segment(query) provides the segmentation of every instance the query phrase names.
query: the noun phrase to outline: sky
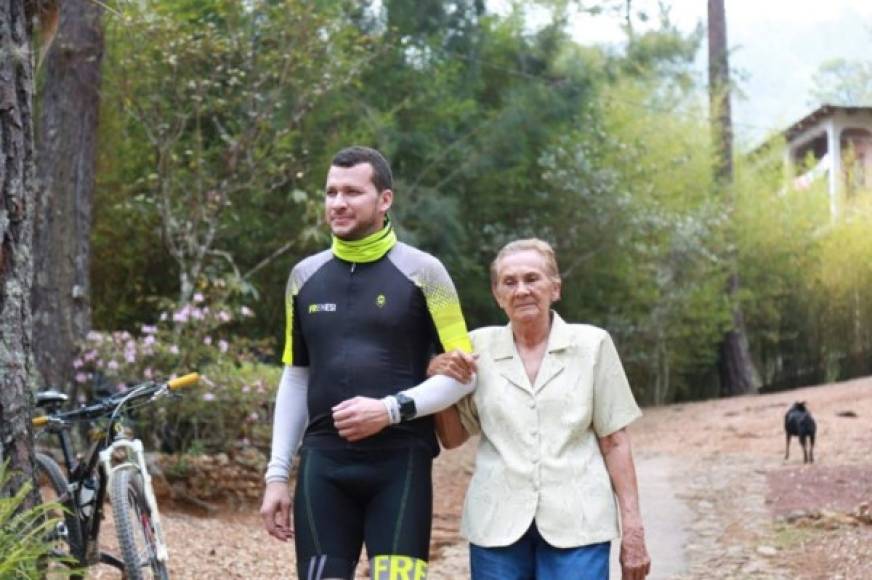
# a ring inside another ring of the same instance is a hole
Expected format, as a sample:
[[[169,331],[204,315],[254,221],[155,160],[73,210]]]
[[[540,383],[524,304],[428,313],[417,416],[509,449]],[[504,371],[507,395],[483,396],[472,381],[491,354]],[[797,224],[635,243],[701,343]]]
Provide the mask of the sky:
[[[731,70],[738,72],[735,79],[742,94],[733,97],[733,118],[737,137],[748,146],[758,143],[771,131],[785,128],[815,109],[810,94],[813,76],[821,63],[831,59],[872,60],[872,0],[725,0]],[[619,19],[582,17],[573,21],[573,35],[582,43],[615,43],[623,40]],[[691,31],[699,23],[706,24],[707,0],[664,0],[671,8],[671,19],[681,31]],[[657,17],[657,0],[633,0],[633,10],[642,9]],[[707,45],[703,41],[696,61],[703,80],[707,64]]]

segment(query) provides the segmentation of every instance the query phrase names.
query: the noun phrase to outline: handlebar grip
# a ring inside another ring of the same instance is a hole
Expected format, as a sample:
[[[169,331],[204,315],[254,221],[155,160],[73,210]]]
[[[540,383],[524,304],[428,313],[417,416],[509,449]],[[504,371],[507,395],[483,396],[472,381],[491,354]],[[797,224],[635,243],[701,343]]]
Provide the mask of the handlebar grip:
[[[32,420],[32,426],[36,427],[40,427],[45,425],[49,422],[49,417],[44,415],[45,416],[33,417]]]
[[[196,385],[200,377],[198,373],[190,373],[171,380],[166,384],[170,390],[174,390]]]

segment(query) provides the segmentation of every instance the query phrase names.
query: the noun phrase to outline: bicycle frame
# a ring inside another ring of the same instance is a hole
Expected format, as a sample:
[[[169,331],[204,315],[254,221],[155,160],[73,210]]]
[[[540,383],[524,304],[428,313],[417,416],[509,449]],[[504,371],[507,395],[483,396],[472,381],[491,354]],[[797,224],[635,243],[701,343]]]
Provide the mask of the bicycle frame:
[[[99,451],[105,440],[104,436],[91,443],[88,450],[80,461],[75,458],[67,427],[63,425],[49,425],[48,431],[58,436],[67,474],[67,491],[69,497],[58,499],[75,515],[80,531],[81,545],[70,546],[72,555],[81,563],[89,566],[101,561],[123,571],[123,563],[112,555],[98,552],[98,539],[109,482],[105,471],[98,468]],[[90,513],[86,513],[81,498],[81,489],[93,473],[97,476],[97,488],[93,500],[93,508]]]

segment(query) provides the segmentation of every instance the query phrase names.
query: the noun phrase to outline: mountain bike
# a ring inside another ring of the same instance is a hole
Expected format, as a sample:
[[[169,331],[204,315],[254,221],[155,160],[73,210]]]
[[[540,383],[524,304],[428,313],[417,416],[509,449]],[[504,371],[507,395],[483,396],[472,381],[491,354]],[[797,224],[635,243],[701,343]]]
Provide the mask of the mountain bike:
[[[200,378],[196,372],[165,382],[145,382],[73,410],[64,411],[58,410],[69,398],[56,390],[37,393],[35,405],[46,413],[32,419],[32,424],[57,437],[66,473],[50,455],[38,451],[36,455],[36,477],[44,497],[51,494],[64,509],[60,522],[47,540],[52,543],[55,552],[62,560],[82,569],[102,562],[119,569],[129,580],[142,580],[148,578],[167,579],[167,548],[142,442],[131,436],[124,424],[124,414],[168,395],[175,390],[195,384]],[[122,558],[100,551],[98,543],[105,496],[109,494]],[[83,455],[77,457],[72,441],[71,430],[80,423],[90,424],[89,447]]]

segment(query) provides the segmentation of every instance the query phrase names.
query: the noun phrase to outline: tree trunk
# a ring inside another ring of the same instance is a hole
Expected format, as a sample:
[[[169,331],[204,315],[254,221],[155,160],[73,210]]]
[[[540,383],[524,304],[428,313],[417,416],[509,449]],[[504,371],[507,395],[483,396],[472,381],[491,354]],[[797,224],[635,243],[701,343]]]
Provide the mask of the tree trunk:
[[[709,95],[715,160],[715,175],[717,188],[725,198],[725,205],[731,213],[733,203],[733,138],[731,118],[730,91],[726,22],[724,0],[708,0]],[[724,397],[755,392],[759,389],[759,377],[750,354],[742,310],[738,300],[740,281],[734,254],[727,258],[730,272],[726,291],[732,310],[732,327],[726,334],[721,345],[719,365],[720,377],[720,392]]]
[[[708,39],[709,59],[708,66],[710,111],[715,154],[715,174],[719,185],[726,188],[732,183],[733,169],[732,143],[733,139],[731,118],[730,84],[728,58],[727,36],[724,0],[708,0]]]
[[[0,496],[7,496],[32,477],[32,433],[30,427],[32,370],[30,290],[33,267],[31,250],[32,240],[34,187],[33,126],[32,111],[33,69],[30,45],[31,15],[27,8],[33,6],[24,0],[10,0],[0,3],[0,318],[0,462],[8,460],[13,471],[17,472],[6,488],[0,490]],[[29,507],[39,500],[34,491],[26,503]]]
[[[34,236],[34,262],[36,266],[33,289],[33,323],[35,359],[44,383],[76,395],[72,380],[72,363],[77,347],[90,329],[91,320],[89,271],[92,194],[94,186],[95,162],[103,38],[101,24],[102,4],[89,0],[63,0],[58,34],[46,58],[46,81],[40,97],[41,105],[37,144],[39,154],[37,206]]]

